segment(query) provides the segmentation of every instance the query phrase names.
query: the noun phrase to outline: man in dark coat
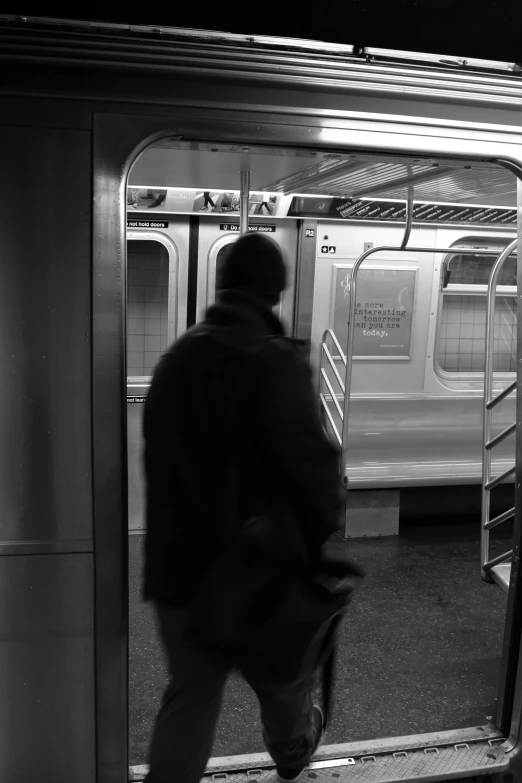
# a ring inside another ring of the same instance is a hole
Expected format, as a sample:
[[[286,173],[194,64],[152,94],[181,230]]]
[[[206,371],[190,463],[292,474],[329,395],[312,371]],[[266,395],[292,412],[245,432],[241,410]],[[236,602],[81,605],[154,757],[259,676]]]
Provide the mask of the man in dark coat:
[[[223,549],[226,535],[261,509],[273,511],[282,520],[289,509],[298,520],[311,555],[319,557],[323,543],[339,527],[343,498],[338,469],[338,454],[325,435],[320,419],[309,367],[292,341],[285,338],[282,325],[273,312],[285,286],[285,265],[277,244],[266,236],[250,233],[238,239],[224,262],[216,304],[209,308],[203,321],[179,338],[162,358],[154,374],[145,409],[144,425],[147,492],[144,598],[155,602],[161,635],[165,646],[171,678],[158,716],[151,745],[148,783],[199,783],[209,758],[225,680],[236,662],[214,656],[190,637],[191,604],[202,582]],[[275,687],[242,671],[260,701],[264,741],[277,766],[280,781],[297,780],[317,748],[322,732],[322,712],[312,704],[311,682]]]

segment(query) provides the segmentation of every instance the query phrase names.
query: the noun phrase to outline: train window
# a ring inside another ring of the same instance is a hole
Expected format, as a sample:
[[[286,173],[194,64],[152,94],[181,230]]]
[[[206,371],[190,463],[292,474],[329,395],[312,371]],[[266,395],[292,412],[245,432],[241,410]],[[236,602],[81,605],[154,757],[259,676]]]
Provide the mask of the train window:
[[[149,377],[161,355],[167,348],[168,328],[169,255],[165,245],[153,240],[129,240],[127,244],[127,281],[128,289],[127,312],[127,376],[132,377]]]
[[[497,257],[488,257],[461,251],[446,258],[443,265],[442,307],[438,334],[437,357],[440,370],[451,373],[484,372],[487,293],[487,287],[491,271]],[[514,372],[516,367],[516,255],[506,261],[499,277],[494,320],[494,372]],[[503,248],[499,246],[499,254]]]
[[[221,275],[224,263],[233,244],[234,243],[228,243],[220,248],[218,252],[216,257],[216,261],[215,280],[216,280],[215,287],[216,292],[220,291],[222,287],[221,282]]]
[[[490,274],[496,259],[495,257],[488,257],[465,253],[459,253],[449,257],[445,265],[445,275],[444,284],[446,288],[448,284],[475,285],[488,285]],[[498,280],[498,285],[516,286],[517,260],[513,254],[504,264]]]

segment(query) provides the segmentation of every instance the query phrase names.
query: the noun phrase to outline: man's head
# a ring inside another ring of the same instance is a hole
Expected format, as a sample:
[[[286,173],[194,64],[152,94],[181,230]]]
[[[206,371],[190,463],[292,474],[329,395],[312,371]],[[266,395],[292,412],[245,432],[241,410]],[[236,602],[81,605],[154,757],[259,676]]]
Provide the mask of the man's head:
[[[274,306],[278,302],[286,284],[286,271],[281,250],[274,240],[264,235],[256,233],[249,233],[240,237],[231,248],[225,260],[220,277],[220,288],[225,289],[236,289],[243,290],[255,295],[264,301],[270,306]]]

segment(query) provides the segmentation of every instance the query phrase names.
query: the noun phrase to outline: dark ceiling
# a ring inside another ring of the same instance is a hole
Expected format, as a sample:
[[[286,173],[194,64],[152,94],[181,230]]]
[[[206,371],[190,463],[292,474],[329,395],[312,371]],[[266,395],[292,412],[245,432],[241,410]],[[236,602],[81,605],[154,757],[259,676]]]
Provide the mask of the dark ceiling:
[[[113,0],[105,2],[45,2],[45,14],[35,9],[33,3],[5,1],[2,5],[1,13],[123,23],[195,28],[253,35],[267,35],[309,39],[371,47],[393,49],[522,63],[522,2],[517,0],[391,0],[384,2],[377,0],[286,0],[279,2],[272,0],[220,0],[196,2],[185,0],[170,2],[134,4],[128,7]]]

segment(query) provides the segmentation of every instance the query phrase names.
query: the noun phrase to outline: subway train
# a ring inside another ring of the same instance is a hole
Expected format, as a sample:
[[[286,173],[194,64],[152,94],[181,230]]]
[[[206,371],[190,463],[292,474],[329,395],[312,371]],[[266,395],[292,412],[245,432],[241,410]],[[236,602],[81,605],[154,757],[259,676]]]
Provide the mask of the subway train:
[[[128,779],[129,631],[129,528],[143,528],[139,466],[140,412],[154,365],[171,340],[197,322],[214,297],[227,244],[245,230],[263,230],[281,244],[289,269],[289,286],[278,310],[289,334],[308,343],[320,407],[332,439],[341,436],[348,502],[365,493],[397,493],[420,487],[480,486],[485,297],[492,259],[520,234],[522,181],[521,70],[517,64],[377,49],[247,35],[0,15],[0,58],[6,78],[0,86],[1,167],[4,201],[0,216],[2,403],[0,407],[3,522],[0,556],[0,691],[2,777],[15,783],[37,780],[120,783]],[[330,747],[314,773],[319,781],[331,779],[333,759],[376,771],[376,779],[402,779],[406,755],[419,751],[423,773],[431,780],[487,773],[497,783],[522,775],[521,747],[522,527],[522,320],[518,316],[522,293],[519,256],[507,259],[498,290],[494,384],[498,392],[514,380],[514,394],[502,402],[493,432],[515,422],[513,437],[496,451],[495,471],[514,464],[515,524],[495,713],[488,727],[454,727],[442,732]],[[213,772],[237,781],[251,759],[214,764]],[[354,364],[348,395],[334,386],[346,362]],[[362,264],[355,286],[349,272],[362,252],[383,246]],[[350,415],[340,428],[339,410],[349,402]],[[347,317],[347,301],[356,308],[351,323]]]

